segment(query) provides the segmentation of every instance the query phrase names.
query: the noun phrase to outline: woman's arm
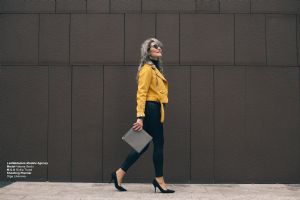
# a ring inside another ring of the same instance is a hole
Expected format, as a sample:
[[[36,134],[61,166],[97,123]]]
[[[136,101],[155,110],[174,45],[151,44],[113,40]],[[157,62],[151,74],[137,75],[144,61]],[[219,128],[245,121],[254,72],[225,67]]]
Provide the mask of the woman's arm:
[[[152,71],[151,67],[148,67],[144,66],[139,73],[138,83],[137,96],[137,116],[135,117],[145,117],[145,104],[148,91],[151,83],[152,75]]]
[[[133,125],[133,130],[137,131],[141,131],[143,128],[143,119],[145,116],[145,106],[147,94],[151,83],[152,75],[152,71],[151,67],[146,67],[144,66],[139,73],[138,83],[137,96],[137,120]]]

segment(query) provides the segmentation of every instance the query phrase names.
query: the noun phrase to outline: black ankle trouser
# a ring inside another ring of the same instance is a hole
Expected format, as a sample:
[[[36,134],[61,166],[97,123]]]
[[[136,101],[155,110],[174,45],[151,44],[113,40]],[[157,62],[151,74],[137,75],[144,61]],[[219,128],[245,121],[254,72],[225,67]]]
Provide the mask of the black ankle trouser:
[[[157,178],[163,176],[163,156],[164,156],[163,152],[164,142],[163,127],[163,123],[160,122],[161,113],[160,112],[160,103],[158,102],[150,101],[146,101],[145,108],[145,117],[143,123],[143,129],[150,134],[153,138],[152,143],[153,141],[153,162],[155,170],[155,174]],[[128,169],[129,169],[131,165],[135,163],[138,159],[148,148],[150,144],[150,143],[139,153],[134,150],[131,151],[127,156],[127,157],[122,164],[121,167],[126,173]]]

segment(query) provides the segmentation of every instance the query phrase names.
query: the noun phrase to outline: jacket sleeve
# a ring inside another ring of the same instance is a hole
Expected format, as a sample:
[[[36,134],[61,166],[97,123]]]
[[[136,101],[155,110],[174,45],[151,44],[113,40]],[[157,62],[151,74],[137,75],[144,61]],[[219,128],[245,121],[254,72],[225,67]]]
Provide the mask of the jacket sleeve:
[[[147,94],[151,83],[152,77],[152,71],[151,67],[149,67],[143,66],[139,73],[138,83],[137,96],[137,117],[144,117],[145,115],[145,106]]]

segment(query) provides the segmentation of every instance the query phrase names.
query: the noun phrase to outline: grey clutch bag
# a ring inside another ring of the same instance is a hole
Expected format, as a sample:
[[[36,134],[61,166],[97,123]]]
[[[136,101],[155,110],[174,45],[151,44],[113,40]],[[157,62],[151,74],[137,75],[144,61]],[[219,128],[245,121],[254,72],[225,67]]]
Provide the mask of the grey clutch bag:
[[[122,137],[122,140],[129,144],[133,149],[139,153],[140,153],[147,144],[152,140],[152,136],[148,134],[145,130],[138,131],[134,131],[131,127],[128,132]]]

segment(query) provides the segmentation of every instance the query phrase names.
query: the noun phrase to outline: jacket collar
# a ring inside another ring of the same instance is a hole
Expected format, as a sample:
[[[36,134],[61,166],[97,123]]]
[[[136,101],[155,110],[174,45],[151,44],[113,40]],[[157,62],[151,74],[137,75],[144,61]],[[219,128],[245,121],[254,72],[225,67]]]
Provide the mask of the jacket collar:
[[[162,73],[157,69],[155,65],[149,62],[150,63],[146,63],[146,64],[151,66],[152,68],[153,69],[154,69],[157,75],[163,80],[167,82],[167,81],[163,75],[164,74],[160,74]]]

